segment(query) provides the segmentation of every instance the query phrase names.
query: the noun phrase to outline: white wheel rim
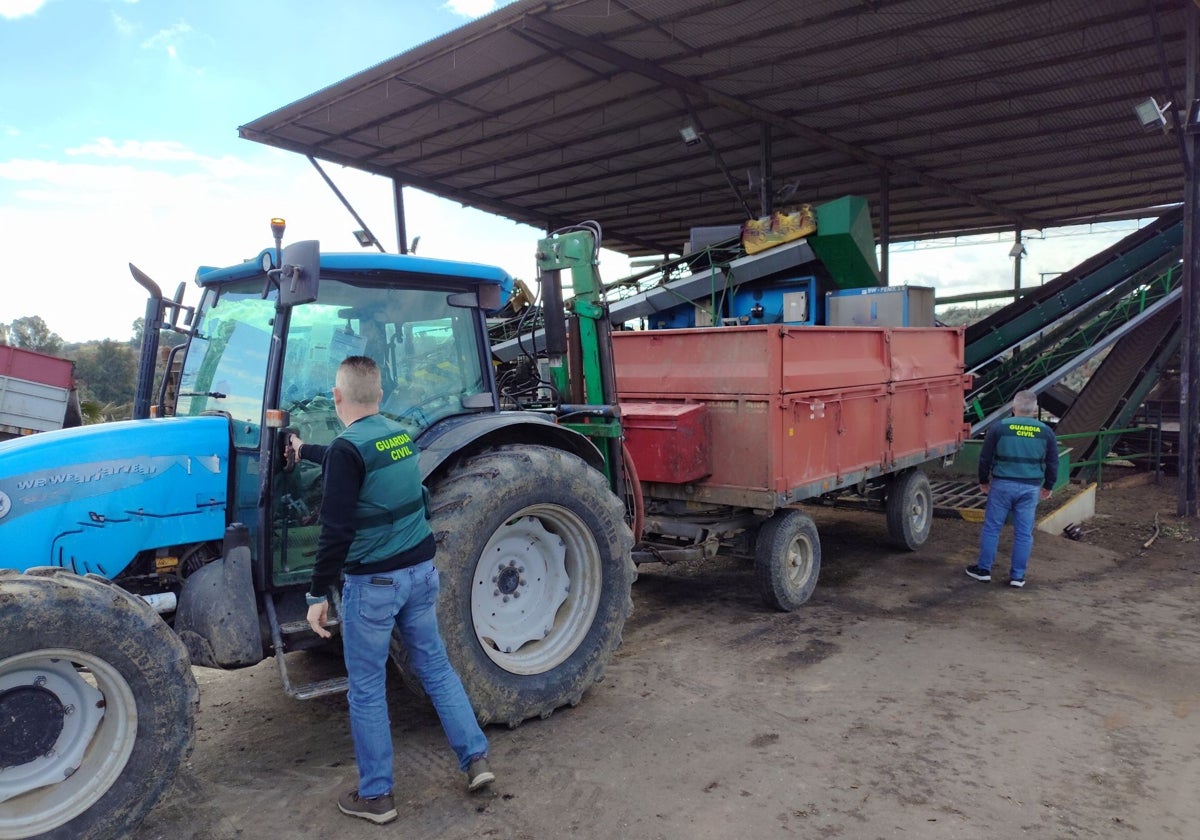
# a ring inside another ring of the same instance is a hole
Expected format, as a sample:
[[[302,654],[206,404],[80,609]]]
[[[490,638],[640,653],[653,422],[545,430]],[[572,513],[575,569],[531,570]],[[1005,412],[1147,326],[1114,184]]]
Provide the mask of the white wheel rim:
[[[33,651],[0,661],[0,692],[33,686],[50,693],[67,709],[61,731],[48,753],[24,764],[0,770],[0,840],[41,834],[66,823],[88,810],[110,789],[125,768],[136,742],[138,720],[135,697],[127,681],[112,665],[97,656],[76,650],[58,648]]]
[[[472,620],[476,636],[489,658],[510,673],[526,675],[548,672],[568,659],[584,640],[598,611],[602,586],[602,570],[598,543],[583,522],[567,508],[550,504],[525,507],[496,530],[480,555],[472,581]]]
[[[926,494],[922,492],[916,492],[909,510],[910,521],[914,532],[919,534],[925,528],[930,512],[930,506]]]
[[[785,570],[788,581],[792,588],[800,588],[805,584],[812,571],[813,547],[806,535],[797,535],[789,544],[785,553]]]

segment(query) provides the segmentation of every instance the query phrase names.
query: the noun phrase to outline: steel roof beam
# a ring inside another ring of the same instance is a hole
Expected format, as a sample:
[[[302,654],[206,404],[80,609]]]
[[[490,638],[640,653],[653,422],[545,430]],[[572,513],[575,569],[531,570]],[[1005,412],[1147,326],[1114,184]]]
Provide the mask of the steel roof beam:
[[[526,18],[526,28],[566,46],[592,54],[619,67],[695,97],[743,115],[758,122],[768,124],[881,170],[886,169],[894,175],[914,180],[967,203],[972,204],[1027,228],[1039,229],[1044,226],[1043,222],[975,195],[913,167],[879,156],[806,125],[709,89],[689,79],[662,69],[651,63],[633,57],[536,17]]]

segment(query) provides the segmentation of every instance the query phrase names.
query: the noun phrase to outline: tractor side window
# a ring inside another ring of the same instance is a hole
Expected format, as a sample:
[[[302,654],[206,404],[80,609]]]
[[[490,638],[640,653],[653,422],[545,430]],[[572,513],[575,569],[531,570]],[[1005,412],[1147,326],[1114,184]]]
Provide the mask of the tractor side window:
[[[381,408],[382,413],[413,426],[418,434],[445,416],[463,412],[466,398],[486,391],[474,325],[468,311],[444,305],[444,295],[438,295],[436,301],[441,306],[425,307],[424,314],[431,317],[395,322],[391,327],[391,376]]]
[[[291,425],[306,443],[328,445],[342,429],[334,409],[332,391],[339,363],[347,357],[366,353],[367,340],[363,334],[361,321],[356,317],[348,317],[343,306],[313,303],[293,309],[289,327],[282,378],[280,407],[289,411]]]
[[[259,444],[264,385],[275,304],[272,299],[262,300],[260,293],[242,294],[227,291],[222,293],[218,305],[209,307],[212,293],[207,294],[198,333],[192,340],[182,373],[176,414],[180,416],[196,416],[216,411],[228,414],[233,422],[234,444],[239,447],[256,448]]]

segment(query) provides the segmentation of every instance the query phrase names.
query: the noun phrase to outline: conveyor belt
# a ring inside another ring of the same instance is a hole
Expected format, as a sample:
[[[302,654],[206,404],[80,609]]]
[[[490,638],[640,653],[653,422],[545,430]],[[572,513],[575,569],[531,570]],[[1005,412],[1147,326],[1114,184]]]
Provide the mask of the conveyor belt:
[[[1182,240],[1182,210],[1176,208],[1050,282],[1031,291],[1009,305],[967,328],[965,336],[966,348],[966,369],[972,371],[1014,349],[1080,307],[1098,298],[1124,281],[1180,248]]]
[[[1176,334],[1180,318],[1180,304],[1177,298],[1122,337],[1113,347],[1056,427],[1057,435],[1080,434],[1113,427],[1112,420],[1126,403],[1126,397],[1132,391],[1148,391],[1146,378],[1164,346],[1177,346]],[[1071,460],[1076,463],[1092,457],[1099,437],[1093,436],[1067,441],[1072,449]]]
[[[1041,392],[1082,365],[1154,312],[1167,298],[1178,297],[1181,277],[1177,252],[1172,252],[1094,300],[1079,307],[1054,326],[1002,359],[993,360],[973,371],[975,381],[967,399],[967,420],[982,429],[993,420],[997,412],[1004,413],[1016,392],[1028,388]],[[1061,402],[1055,408],[1045,405],[1057,416],[1064,415],[1071,401]]]
[[[980,433],[1006,411],[1017,390],[1030,389],[1039,392],[1058,386],[1062,378],[1108,350],[1107,356],[1075,401],[1058,400],[1059,434],[1075,434],[1120,427],[1114,424],[1129,418],[1178,344],[1180,261],[1182,246],[1182,210],[1176,208],[1050,282],[966,329],[966,366],[976,379],[964,411],[974,433]],[[1072,462],[1087,460],[1098,439],[1094,436],[1072,441]],[[1059,389],[1059,398],[1069,394]]]

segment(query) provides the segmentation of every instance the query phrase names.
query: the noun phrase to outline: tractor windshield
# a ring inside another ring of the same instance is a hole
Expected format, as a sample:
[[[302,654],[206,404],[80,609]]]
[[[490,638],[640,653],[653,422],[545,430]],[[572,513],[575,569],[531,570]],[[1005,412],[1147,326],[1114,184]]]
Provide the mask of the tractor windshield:
[[[228,412],[233,422],[234,443],[237,447],[258,447],[263,403],[263,391],[275,308],[274,293],[267,299],[261,299],[261,280],[241,290],[227,289],[222,291],[218,299],[214,290],[206,291],[201,307],[202,318],[189,346],[179,385],[176,415],[194,416],[213,411]]]
[[[383,413],[412,427],[414,437],[446,415],[461,412],[471,396],[489,393],[484,374],[475,310],[449,305],[448,290],[390,288],[322,278],[319,301],[292,308],[287,332],[279,407],[290,412],[294,426],[307,442],[326,444],[341,430],[331,401],[336,368],[347,355],[368,355],[376,361],[382,373]],[[228,413],[234,422],[235,446],[257,448],[264,401],[264,385],[276,308],[274,291],[263,300],[260,279],[224,285],[219,295],[208,289],[201,307],[198,332],[190,345],[180,381],[176,414],[193,417],[213,410]]]

